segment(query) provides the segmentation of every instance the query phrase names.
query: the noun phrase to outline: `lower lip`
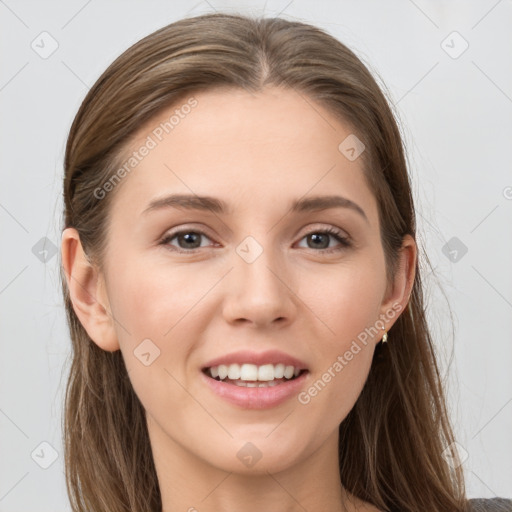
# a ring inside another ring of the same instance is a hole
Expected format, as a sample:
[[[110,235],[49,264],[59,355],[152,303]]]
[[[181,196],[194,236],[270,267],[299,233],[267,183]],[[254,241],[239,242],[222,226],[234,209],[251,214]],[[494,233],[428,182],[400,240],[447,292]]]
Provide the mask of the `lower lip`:
[[[235,405],[248,409],[264,409],[273,407],[282,403],[299,392],[304,383],[309,372],[306,371],[296,378],[292,380],[270,387],[245,387],[227,383],[211,378],[201,371],[201,376],[211,388],[214,393]]]

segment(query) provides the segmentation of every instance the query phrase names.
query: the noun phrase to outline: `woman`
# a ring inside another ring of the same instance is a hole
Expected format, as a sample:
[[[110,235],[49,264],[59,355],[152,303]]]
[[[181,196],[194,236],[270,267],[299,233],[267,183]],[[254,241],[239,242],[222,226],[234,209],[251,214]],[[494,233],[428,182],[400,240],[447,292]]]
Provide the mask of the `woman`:
[[[73,123],[66,148],[64,189],[65,215],[62,242],[62,282],[73,347],[73,360],[66,394],[65,433],[67,487],[74,511],[294,511],[470,511],[425,314],[416,242],[415,214],[401,139],[392,112],[374,79],[354,53],[321,30],[302,23],[217,14],[182,20],[161,29],[132,46],[107,69],[87,95]],[[509,500],[484,501],[485,509],[510,510]]]

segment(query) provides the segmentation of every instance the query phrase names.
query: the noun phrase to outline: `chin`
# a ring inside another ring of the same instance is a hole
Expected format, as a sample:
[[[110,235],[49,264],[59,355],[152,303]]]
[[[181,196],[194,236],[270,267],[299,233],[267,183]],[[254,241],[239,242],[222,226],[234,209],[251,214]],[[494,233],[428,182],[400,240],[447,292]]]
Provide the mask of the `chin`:
[[[227,447],[209,462],[215,462],[215,466],[224,471],[247,475],[265,475],[269,473],[277,473],[286,470],[300,461],[300,456],[305,446],[299,446],[288,434],[287,442],[283,443],[280,439],[270,439],[272,433],[268,438],[268,434],[272,429],[267,428],[258,435],[230,440],[230,448]]]

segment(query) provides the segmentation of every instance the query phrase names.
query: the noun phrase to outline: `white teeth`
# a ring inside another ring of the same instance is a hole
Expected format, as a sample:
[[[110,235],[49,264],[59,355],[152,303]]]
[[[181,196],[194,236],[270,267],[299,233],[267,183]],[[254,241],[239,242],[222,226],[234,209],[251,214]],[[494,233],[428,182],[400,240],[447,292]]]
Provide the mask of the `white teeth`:
[[[228,378],[232,380],[240,379],[240,365],[236,364],[232,364],[228,366]]]
[[[257,379],[252,379],[254,380],[265,381],[269,381],[274,380],[274,367],[272,364],[262,365],[257,370]]]
[[[228,374],[228,367],[225,365],[220,365],[216,368],[218,368],[218,377],[222,380],[226,378]],[[209,369],[213,378],[213,374],[212,369],[216,367],[213,367]]]
[[[284,364],[276,364],[274,368],[274,378],[283,378],[284,374],[285,366]]]
[[[234,384],[241,387],[271,387],[278,385],[278,383],[273,381],[262,383],[250,382],[246,382],[241,380],[233,381],[233,385]]]
[[[280,362],[278,365],[268,364],[259,366],[252,364],[240,364],[220,365],[209,368],[209,373],[211,377],[223,380],[227,378],[234,381],[238,380],[237,385],[243,385],[247,384],[247,387],[256,387],[255,381],[259,381],[273,385],[279,384],[275,380],[284,378],[288,380],[299,376],[301,369],[290,365],[286,366]],[[259,384],[259,387],[263,387],[268,384]]]
[[[249,381],[254,381],[258,380],[258,368],[256,365],[250,364],[243,364],[241,367],[240,374],[239,378],[242,380]]]
[[[294,367],[292,366],[286,366],[285,369],[284,373],[284,377],[287,379],[291,379],[293,377],[294,373]]]

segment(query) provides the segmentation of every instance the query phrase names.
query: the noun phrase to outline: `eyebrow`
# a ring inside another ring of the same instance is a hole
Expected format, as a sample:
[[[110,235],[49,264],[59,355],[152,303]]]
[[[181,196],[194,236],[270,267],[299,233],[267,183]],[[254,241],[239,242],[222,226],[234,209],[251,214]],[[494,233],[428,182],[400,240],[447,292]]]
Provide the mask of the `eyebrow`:
[[[141,213],[144,215],[156,210],[171,208],[190,210],[209,211],[220,214],[226,214],[232,211],[225,202],[217,198],[209,196],[202,196],[183,194],[173,194],[151,201],[147,208]],[[336,195],[323,195],[295,200],[292,204],[290,209],[294,213],[311,212],[334,208],[345,208],[357,212],[368,223],[370,223],[364,211],[358,204],[347,198]]]

